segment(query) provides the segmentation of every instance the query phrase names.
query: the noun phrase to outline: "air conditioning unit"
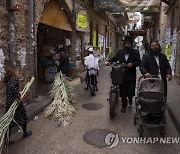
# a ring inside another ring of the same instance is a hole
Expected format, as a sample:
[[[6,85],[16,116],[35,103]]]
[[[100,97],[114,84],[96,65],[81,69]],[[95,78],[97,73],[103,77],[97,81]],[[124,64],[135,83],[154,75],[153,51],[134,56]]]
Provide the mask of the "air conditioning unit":
[[[17,0],[6,0],[6,6],[7,10],[15,11],[19,11],[21,9],[20,6],[16,1]]]

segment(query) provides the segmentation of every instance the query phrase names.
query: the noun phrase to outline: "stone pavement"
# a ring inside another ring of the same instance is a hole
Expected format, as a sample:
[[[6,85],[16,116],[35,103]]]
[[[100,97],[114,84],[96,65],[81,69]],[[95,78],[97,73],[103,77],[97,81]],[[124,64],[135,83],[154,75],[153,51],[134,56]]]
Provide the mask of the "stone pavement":
[[[133,120],[135,109],[135,104],[128,106],[126,113],[120,113],[121,105],[117,106],[117,110],[115,119],[111,120],[109,116],[109,104],[107,100],[109,93],[111,82],[109,74],[111,70],[111,67],[102,67],[99,74],[98,81],[98,86],[99,90],[94,97],[90,97],[90,91],[84,90],[85,83],[80,84],[80,79],[73,80],[73,84],[75,84],[73,93],[75,96],[75,101],[77,104],[77,111],[74,118],[72,120],[72,124],[66,127],[57,127],[57,122],[50,120],[45,120],[43,114],[39,114],[38,120],[33,120],[29,122],[28,126],[28,130],[32,130],[33,134],[30,138],[22,139],[22,134],[18,133],[12,136],[12,140],[15,141],[15,145],[10,146],[8,154],[75,154],[160,154],[179,153],[180,149],[179,144],[165,144],[155,143],[143,144],[133,143],[129,142],[125,143],[122,142],[122,138],[134,138],[138,139],[138,129],[139,123],[134,127]],[[177,137],[178,133],[167,111],[166,114],[166,137]],[[106,135],[110,132],[118,133],[119,139],[119,144],[113,148],[107,148],[107,143],[105,139]],[[159,133],[159,129],[151,128],[144,128],[143,137],[160,137]],[[96,108],[92,104],[96,104]]]
[[[174,79],[172,81],[168,82],[168,91],[167,108],[169,113],[174,123],[179,134],[180,134],[180,87]],[[46,105],[47,107],[49,103],[50,105],[50,98],[47,96],[38,96],[34,103],[29,104],[25,106],[27,111],[27,114],[29,118],[29,121],[32,120],[45,109]],[[71,81],[74,86],[80,83],[81,82],[83,82],[86,74],[86,71],[80,73],[78,78],[77,78],[72,81]],[[100,64],[100,68],[103,67],[104,61],[101,61]],[[2,116],[2,113],[1,114]]]

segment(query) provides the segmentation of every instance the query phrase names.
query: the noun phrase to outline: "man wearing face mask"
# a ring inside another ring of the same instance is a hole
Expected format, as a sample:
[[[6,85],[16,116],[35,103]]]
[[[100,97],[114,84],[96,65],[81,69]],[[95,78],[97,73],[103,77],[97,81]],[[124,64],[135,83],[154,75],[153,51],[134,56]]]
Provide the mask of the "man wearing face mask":
[[[143,55],[143,57],[140,66],[140,70],[142,74],[145,78],[149,78],[153,75],[157,76],[161,78],[164,84],[164,96],[167,97],[167,80],[171,80],[172,78],[172,73],[170,65],[168,60],[165,54],[161,53],[162,50],[158,42],[154,41],[152,43],[151,41],[149,52]]]
[[[125,68],[123,81],[123,85],[120,85],[120,95],[122,103],[122,107],[121,112],[124,113],[126,112],[126,108],[129,101],[129,105],[132,105],[133,100],[133,96],[135,95],[136,74],[136,67],[138,67],[140,63],[141,60],[140,59],[139,51],[133,49],[133,41],[131,36],[127,35],[124,40],[123,45],[123,49],[119,50],[116,54],[116,55],[109,59],[108,62],[105,62],[105,65],[109,65],[113,62],[115,62],[119,61],[119,63],[123,63],[127,64],[127,67]]]

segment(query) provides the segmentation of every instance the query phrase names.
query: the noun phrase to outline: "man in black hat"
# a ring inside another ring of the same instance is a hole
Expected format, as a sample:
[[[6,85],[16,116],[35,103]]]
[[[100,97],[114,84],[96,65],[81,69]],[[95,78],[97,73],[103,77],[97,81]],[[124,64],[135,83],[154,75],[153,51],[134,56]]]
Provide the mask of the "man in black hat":
[[[109,65],[113,62],[115,62],[119,61],[119,63],[123,63],[127,64],[127,65],[124,72],[123,85],[120,85],[120,95],[122,102],[122,107],[121,112],[124,113],[126,112],[126,108],[129,101],[129,105],[132,105],[132,101],[133,97],[135,94],[136,76],[136,67],[138,67],[140,63],[141,60],[140,59],[139,51],[134,49],[133,48],[133,41],[131,36],[127,35],[124,40],[123,45],[123,49],[119,50],[116,54],[116,55],[109,59],[108,62],[105,62],[105,65]]]
[[[59,73],[60,71],[68,77],[69,77],[69,58],[66,52],[66,49],[65,48],[61,48],[57,51],[60,52],[60,60],[57,70]]]

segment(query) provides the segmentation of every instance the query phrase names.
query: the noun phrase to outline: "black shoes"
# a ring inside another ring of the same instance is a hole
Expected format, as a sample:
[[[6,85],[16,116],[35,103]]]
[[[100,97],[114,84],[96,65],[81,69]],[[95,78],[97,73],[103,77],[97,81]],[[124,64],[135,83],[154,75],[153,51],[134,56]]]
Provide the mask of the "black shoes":
[[[8,145],[10,146],[14,144],[16,142],[14,141],[9,141],[9,144]]]
[[[87,90],[90,88],[87,87],[83,89]]]
[[[90,96],[95,96],[95,92],[91,92]]]
[[[122,113],[125,113],[126,112],[126,108],[123,107],[121,110]]]
[[[29,137],[33,134],[31,133],[33,132],[30,131],[26,132],[23,136],[23,138]]]
[[[129,99],[129,105],[132,105],[133,102],[132,99]]]

